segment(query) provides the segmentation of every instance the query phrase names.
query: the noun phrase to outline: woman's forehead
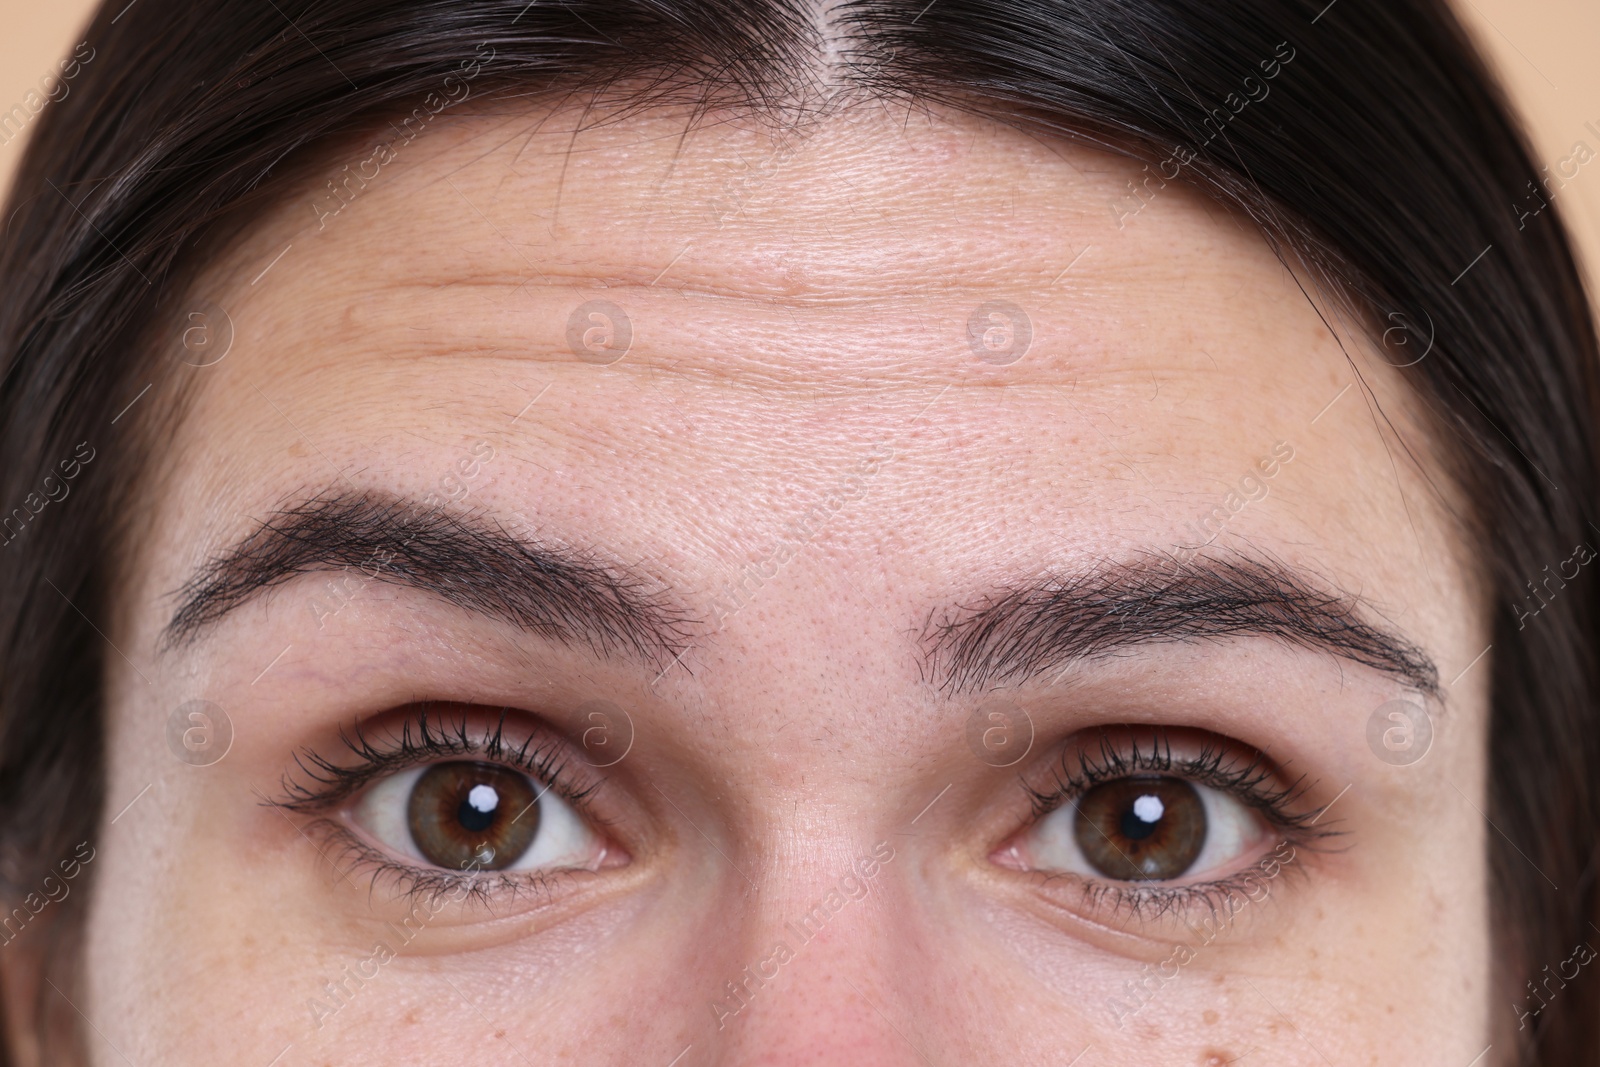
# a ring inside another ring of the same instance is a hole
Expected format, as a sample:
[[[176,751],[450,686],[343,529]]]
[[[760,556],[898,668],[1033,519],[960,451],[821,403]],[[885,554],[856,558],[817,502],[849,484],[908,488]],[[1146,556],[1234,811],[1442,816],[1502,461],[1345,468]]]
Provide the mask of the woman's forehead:
[[[438,360],[462,372],[494,359],[598,390],[667,381],[724,385],[750,404],[815,403],[948,385],[982,391],[1107,388],[1149,396],[1162,379],[1225,382],[1203,417],[1223,422],[1257,401],[1321,408],[1328,386],[1348,377],[1347,356],[1299,285],[1250,226],[1192,190],[1127,161],[960,113],[897,115],[866,105],[785,136],[723,122],[686,130],[682,119],[650,112],[573,132],[579,114],[443,117],[410,144],[388,127],[338,152],[195,293],[224,303],[256,365],[278,377],[361,373],[366,364]]]
[[[698,586],[705,558],[760,556],[791,511],[878,454],[898,456],[869,508],[846,508],[830,519],[830,536],[874,553],[995,573],[1105,555],[1170,552],[1223,534],[1345,574],[1392,605],[1427,599],[1415,561],[1446,539],[1438,506],[1409,470],[1397,470],[1346,352],[1351,351],[1396,419],[1406,407],[1358,338],[1337,338],[1257,233],[1211,202],[1126,160],[1032,137],[986,119],[860,109],[783,137],[722,122],[686,133],[681,119],[647,114],[573,133],[575,117],[478,115],[435,127],[411,144],[391,134],[351,146],[216,273],[211,290],[234,324],[233,348],[206,373],[181,435],[174,514],[257,517],[320,485],[426,496],[454,454],[484,440],[506,457],[473,490],[472,503],[660,565]],[[166,576],[166,589],[220,545],[182,521],[170,530],[185,562]]]

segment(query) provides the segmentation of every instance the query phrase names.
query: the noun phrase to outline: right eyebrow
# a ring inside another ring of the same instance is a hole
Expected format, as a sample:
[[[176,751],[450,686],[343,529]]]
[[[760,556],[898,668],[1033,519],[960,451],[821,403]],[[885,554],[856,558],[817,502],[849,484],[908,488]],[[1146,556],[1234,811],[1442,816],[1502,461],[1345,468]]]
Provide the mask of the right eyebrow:
[[[324,493],[273,514],[245,539],[207,562],[175,594],[181,602],[163,633],[168,647],[188,642],[255,597],[302,574],[359,567],[370,579],[424,591],[455,605],[568,644],[585,644],[603,656],[620,651],[660,665],[681,653],[691,633],[692,614],[653,591],[642,578],[584,552],[520,540],[491,518],[442,510],[397,496],[374,493]]]

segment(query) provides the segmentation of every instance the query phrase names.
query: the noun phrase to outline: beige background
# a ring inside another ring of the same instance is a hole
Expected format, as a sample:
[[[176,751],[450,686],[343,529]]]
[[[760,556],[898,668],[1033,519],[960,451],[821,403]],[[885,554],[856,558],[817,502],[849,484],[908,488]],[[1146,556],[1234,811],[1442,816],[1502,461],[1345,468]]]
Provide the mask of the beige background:
[[[1586,121],[1600,127],[1600,3],[1595,0],[1456,0],[1458,7],[1499,70],[1530,129],[1539,165],[1553,167],[1568,156],[1579,139],[1600,151],[1600,135],[1585,129]],[[17,102],[81,40],[80,30],[93,5],[81,0],[0,0],[0,112]],[[1576,235],[1589,272],[1591,293],[1600,296],[1600,167],[1584,167],[1556,198]],[[19,138],[0,146],[0,188],[7,186],[24,140]]]

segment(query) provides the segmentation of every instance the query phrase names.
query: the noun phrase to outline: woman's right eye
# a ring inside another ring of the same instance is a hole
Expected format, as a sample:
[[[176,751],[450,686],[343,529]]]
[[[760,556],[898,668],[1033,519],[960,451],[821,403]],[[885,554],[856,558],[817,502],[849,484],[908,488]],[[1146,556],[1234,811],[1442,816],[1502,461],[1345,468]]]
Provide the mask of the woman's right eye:
[[[444,870],[545,871],[600,868],[607,858],[608,844],[574,807],[547,785],[514,768],[490,761],[459,759],[421,765],[381,777],[363,789],[347,807],[349,821],[388,850],[413,862]]]

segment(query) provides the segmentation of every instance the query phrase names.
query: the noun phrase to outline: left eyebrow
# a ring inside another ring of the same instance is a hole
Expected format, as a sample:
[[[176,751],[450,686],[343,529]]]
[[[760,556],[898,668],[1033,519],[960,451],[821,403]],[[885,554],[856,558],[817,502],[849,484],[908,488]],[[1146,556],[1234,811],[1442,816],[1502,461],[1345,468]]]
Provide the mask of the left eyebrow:
[[[1170,556],[1151,554],[1128,561],[1104,562],[1074,575],[1049,577],[989,595],[976,604],[931,615],[921,635],[928,672],[948,692],[973,692],[996,684],[1022,682],[1077,660],[1103,656],[1138,645],[1261,636],[1336,656],[1398,678],[1425,694],[1440,697],[1439,675],[1434,661],[1417,644],[1367,621],[1357,600],[1273,560],[1244,557],[1193,558],[1181,564]]]

